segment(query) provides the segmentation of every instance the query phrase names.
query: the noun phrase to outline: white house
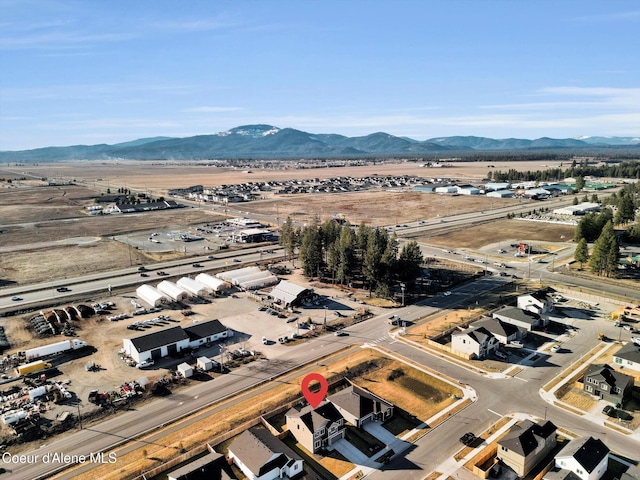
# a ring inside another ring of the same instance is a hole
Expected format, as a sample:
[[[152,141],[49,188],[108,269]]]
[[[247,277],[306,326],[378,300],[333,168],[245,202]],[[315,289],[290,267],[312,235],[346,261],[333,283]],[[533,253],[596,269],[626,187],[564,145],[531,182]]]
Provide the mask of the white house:
[[[477,358],[481,359],[486,357],[494,352],[499,348],[499,340],[485,328],[471,326],[463,331],[452,334],[452,343],[451,347],[453,351],[468,355],[473,355]]]
[[[618,365],[622,366],[626,369],[637,371],[640,371],[640,345],[633,342],[629,342],[618,350],[613,356],[613,362]]]
[[[303,460],[279,439],[264,428],[252,427],[235,438],[230,445],[228,451],[228,457],[243,473],[250,480],[290,479],[301,473],[303,468]]]
[[[540,315],[546,314],[554,309],[554,303],[553,299],[546,290],[540,290],[524,295],[517,296],[517,307],[523,310],[531,311]]]
[[[555,467],[543,477],[546,480],[557,480],[561,478],[566,478],[570,472],[582,480],[599,480],[607,470],[608,463],[609,449],[601,440],[589,437],[571,440],[558,454],[555,458]]]

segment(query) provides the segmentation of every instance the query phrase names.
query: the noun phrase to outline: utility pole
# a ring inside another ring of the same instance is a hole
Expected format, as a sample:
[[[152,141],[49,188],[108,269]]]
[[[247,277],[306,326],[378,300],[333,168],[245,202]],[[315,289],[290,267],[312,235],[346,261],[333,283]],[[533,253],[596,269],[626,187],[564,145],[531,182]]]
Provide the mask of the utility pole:
[[[328,306],[324,306],[324,331],[326,334],[327,328],[327,320],[326,318]]]

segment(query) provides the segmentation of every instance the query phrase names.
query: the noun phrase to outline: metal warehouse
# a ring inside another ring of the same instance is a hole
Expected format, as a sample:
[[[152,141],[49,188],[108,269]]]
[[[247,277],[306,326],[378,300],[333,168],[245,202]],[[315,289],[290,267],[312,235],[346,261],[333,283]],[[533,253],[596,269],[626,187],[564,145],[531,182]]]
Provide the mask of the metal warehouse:
[[[123,348],[126,353],[139,363],[149,360],[155,360],[178,353],[187,348],[196,348],[224,338],[233,337],[233,331],[224,326],[219,320],[215,319],[196,323],[187,327],[174,326],[150,333],[131,338],[123,338]]]
[[[276,303],[286,306],[293,305],[297,305],[303,302],[314,293],[312,289],[308,289],[284,280],[277,284],[269,294],[269,296],[273,298]]]

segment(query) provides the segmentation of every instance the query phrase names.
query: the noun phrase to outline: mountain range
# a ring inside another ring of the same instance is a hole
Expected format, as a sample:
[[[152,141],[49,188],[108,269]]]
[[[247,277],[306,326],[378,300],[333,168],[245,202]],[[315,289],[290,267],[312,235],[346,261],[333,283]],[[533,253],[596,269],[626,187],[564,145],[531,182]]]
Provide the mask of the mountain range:
[[[420,141],[405,137],[400,137],[381,132],[359,137],[348,137],[337,134],[314,134],[290,128],[280,128],[269,125],[258,124],[241,126],[220,133],[181,138],[165,137],[144,138],[118,144],[80,145],[61,147],[49,147],[19,151],[0,151],[0,161],[7,162],[125,159],[152,160],[184,160],[250,158],[303,158],[381,156],[416,156],[434,154],[468,153],[486,151],[519,151],[568,149],[587,150],[595,148],[640,148],[640,137],[586,137],[559,139],[545,137],[533,140],[511,138],[503,139],[469,136],[441,137]]]

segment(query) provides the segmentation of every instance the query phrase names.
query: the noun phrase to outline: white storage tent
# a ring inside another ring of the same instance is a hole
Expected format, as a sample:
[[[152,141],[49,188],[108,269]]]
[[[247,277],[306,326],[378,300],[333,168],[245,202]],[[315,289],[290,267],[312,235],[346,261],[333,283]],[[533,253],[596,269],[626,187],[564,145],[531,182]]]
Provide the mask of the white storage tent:
[[[272,285],[278,282],[278,278],[268,271],[262,271],[259,267],[253,266],[230,271],[218,273],[217,276],[242,289],[257,289]]]
[[[221,272],[215,276],[227,282],[235,285],[235,280],[236,278],[251,274],[260,272],[259,267],[253,266],[238,269]]]
[[[175,301],[180,301],[184,300],[187,296],[187,292],[172,282],[166,280],[159,283],[157,287],[158,290],[170,298]]]
[[[177,286],[190,293],[194,295],[201,296],[207,293],[210,289],[205,285],[195,280],[188,277],[182,277],[176,282]]]
[[[229,284],[225,281],[219,278],[217,278],[205,273],[201,273],[196,276],[195,281],[196,281],[204,285],[215,292],[229,288]]]
[[[165,296],[157,289],[150,285],[144,284],[136,289],[136,293],[137,297],[151,306],[156,307],[165,301]]]

